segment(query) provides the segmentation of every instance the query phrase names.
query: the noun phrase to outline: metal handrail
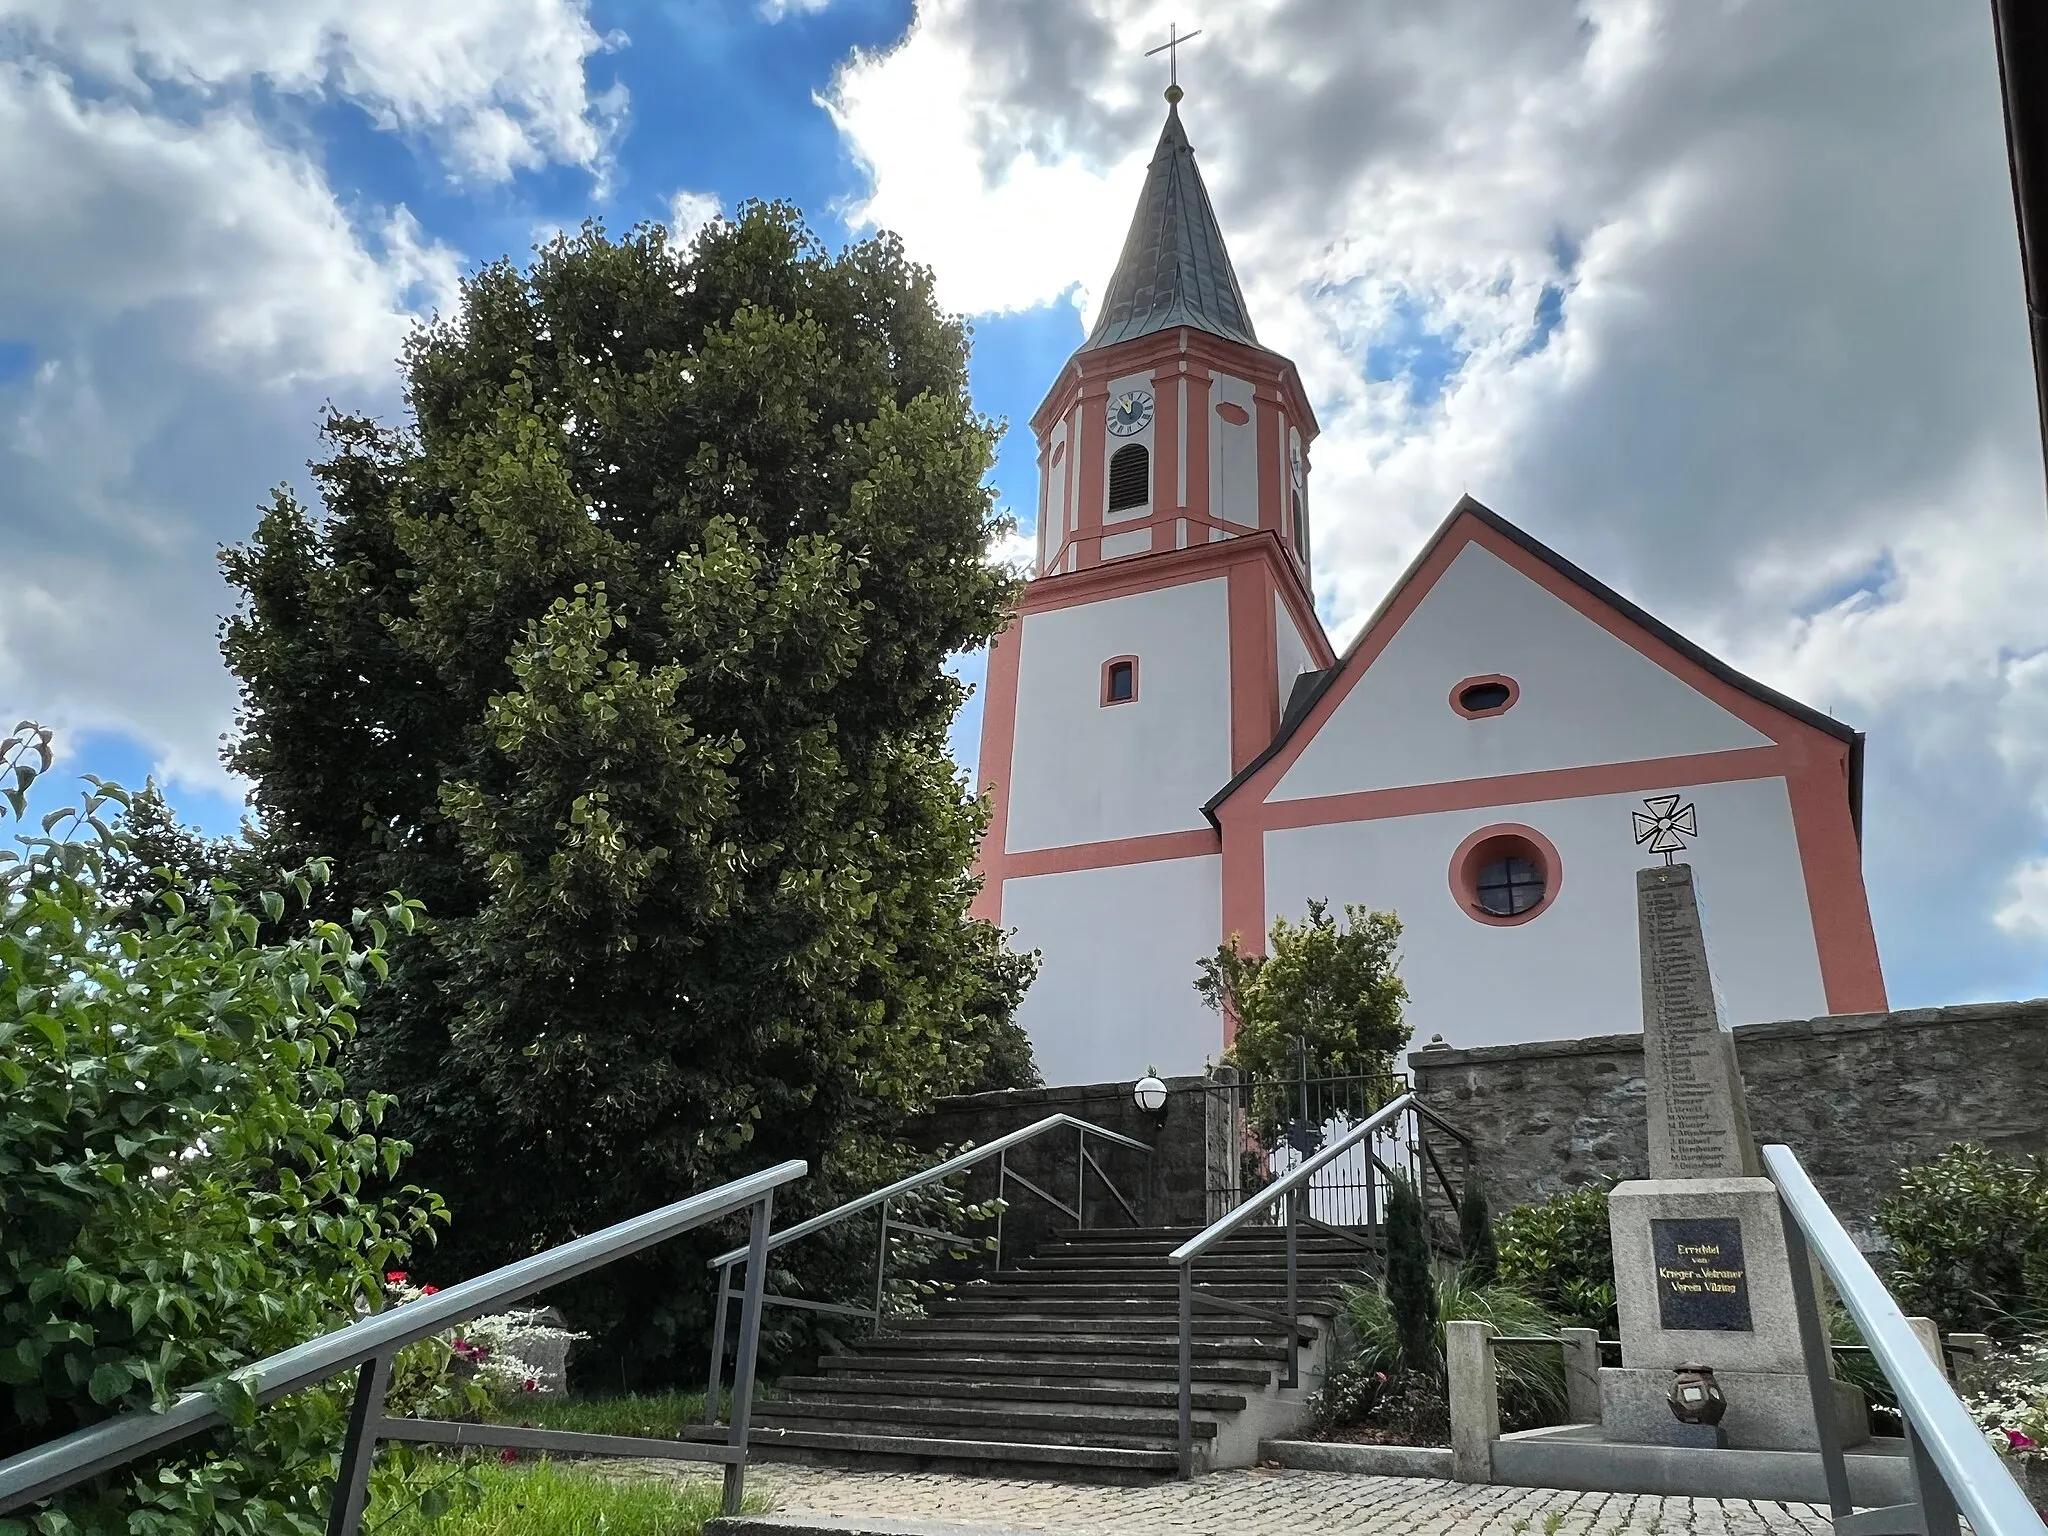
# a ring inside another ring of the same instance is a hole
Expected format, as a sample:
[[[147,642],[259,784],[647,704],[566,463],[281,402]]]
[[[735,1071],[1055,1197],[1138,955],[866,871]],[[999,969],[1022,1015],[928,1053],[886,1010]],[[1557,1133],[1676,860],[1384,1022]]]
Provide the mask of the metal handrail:
[[[1409,1112],[1416,1117],[1415,1152],[1450,1194],[1448,1178],[1421,1134],[1424,1125],[1434,1125],[1457,1139],[1463,1145],[1466,1178],[1471,1178],[1471,1139],[1431,1111],[1412,1090],[1402,1093],[1309,1156],[1271,1184],[1260,1189],[1170,1253],[1167,1262],[1178,1269],[1179,1317],[1178,1380],[1178,1437],[1179,1475],[1185,1479],[1193,1475],[1193,1310],[1198,1299],[1205,1306],[1265,1320],[1285,1329],[1287,1340],[1283,1388],[1299,1387],[1301,1336],[1298,1299],[1298,1232],[1303,1223],[1327,1233],[1349,1236],[1301,1213],[1302,1198],[1315,1175],[1360,1145],[1367,1144]],[[1238,1301],[1195,1291],[1194,1261],[1277,1202],[1284,1203],[1286,1247],[1285,1313],[1279,1314]],[[1371,1163],[1391,1178],[1394,1174],[1368,1150]],[[1416,1172],[1426,1199],[1427,1181],[1418,1165]],[[1367,1207],[1370,1226],[1372,1205],[1369,1182]]]
[[[890,1200],[940,1180],[1056,1128],[1066,1126],[1151,1155],[1154,1149],[1141,1141],[1059,1112],[941,1162],[774,1234],[770,1242],[770,1252]],[[708,1268],[720,1269],[746,1256],[745,1246],[735,1248],[709,1261]]]
[[[868,1211],[880,1209],[873,1306],[861,1307],[762,1292],[762,1303],[868,1320],[879,1330],[883,1322],[883,1300],[890,1233],[894,1229],[941,1240],[950,1236],[915,1224],[892,1221],[888,1205],[897,1198],[942,1181],[991,1158],[998,1159],[997,1195],[1000,1200],[1012,1180],[1086,1227],[1086,1172],[1091,1168],[1136,1225],[1138,1220],[1130,1205],[1086,1148],[1090,1136],[1143,1153],[1148,1160],[1146,1199],[1149,1205],[1151,1145],[1064,1113],[1055,1113],[941,1162],[774,1234],[761,1256]],[[1070,1128],[1076,1135],[1074,1206],[1070,1207],[1032,1181],[1008,1168],[1008,1151],[1050,1132]],[[708,1262],[720,1275],[714,1314],[704,1423],[715,1424],[723,1380],[726,1330],[734,1266],[747,1264],[749,1294],[760,1285],[762,1264],[751,1262],[748,1249],[734,1248]],[[1001,1263],[1002,1218],[999,1210],[995,1246],[996,1267]]]
[[[261,1406],[357,1366],[358,1384],[329,1524],[333,1536],[352,1536],[359,1524],[378,1439],[448,1440],[451,1429],[474,1433],[483,1427],[385,1417],[382,1408],[393,1354],[411,1344],[749,1206],[753,1207],[754,1249],[765,1254],[774,1191],[807,1173],[807,1163],[793,1159],[348,1325],[232,1372]],[[0,1461],[0,1514],[19,1508],[227,1422],[206,1392],[190,1390],[162,1411],[134,1410]],[[734,1432],[726,1445],[640,1441],[631,1437],[590,1436],[581,1439],[621,1443],[605,1453],[725,1462],[727,1513],[737,1513],[743,1485],[761,1285],[751,1279],[742,1321],[741,1368],[735,1379]],[[490,1426],[488,1443],[543,1448],[552,1432]]]
[[[1402,1094],[1308,1158],[1273,1183],[1262,1188],[1169,1254],[1168,1263],[1184,1268],[1213,1245],[1274,1203],[1306,1184],[1315,1173],[1376,1132],[1407,1108],[1422,1109],[1413,1092]]]
[[[1954,1536],[1959,1509],[1979,1536],[2039,1536],[2048,1529],[1909,1324],[1905,1316],[1788,1146],[1763,1146],[1762,1163],[1779,1192],[1799,1318],[1835,1529],[1845,1534],[1912,1529],[1934,1536]],[[1917,1504],[1855,1514],[1851,1503],[1842,1446],[1835,1424],[1828,1356],[1806,1253],[1816,1255],[1895,1393],[1906,1429]]]

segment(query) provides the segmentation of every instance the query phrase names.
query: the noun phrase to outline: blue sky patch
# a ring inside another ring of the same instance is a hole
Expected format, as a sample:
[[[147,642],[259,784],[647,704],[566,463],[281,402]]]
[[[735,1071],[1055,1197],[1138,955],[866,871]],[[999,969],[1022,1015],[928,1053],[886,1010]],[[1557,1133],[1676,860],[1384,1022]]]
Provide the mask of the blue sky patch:
[[[1441,399],[1451,378],[1461,369],[1469,353],[1454,330],[1436,330],[1426,309],[1411,296],[1405,294],[1396,299],[1389,319],[1373,335],[1367,351],[1366,377],[1373,382],[1407,381],[1410,404],[1421,409],[1432,407]]]

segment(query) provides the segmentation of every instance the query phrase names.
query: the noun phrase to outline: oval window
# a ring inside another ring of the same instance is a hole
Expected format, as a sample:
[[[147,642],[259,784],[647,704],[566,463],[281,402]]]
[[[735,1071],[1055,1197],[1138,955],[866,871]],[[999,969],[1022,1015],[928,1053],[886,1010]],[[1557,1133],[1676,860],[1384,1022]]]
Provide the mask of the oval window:
[[[1484,675],[1465,678],[1455,685],[1450,694],[1450,703],[1455,712],[1469,719],[1483,718],[1503,713],[1518,701],[1519,687],[1512,678],[1501,675]]]

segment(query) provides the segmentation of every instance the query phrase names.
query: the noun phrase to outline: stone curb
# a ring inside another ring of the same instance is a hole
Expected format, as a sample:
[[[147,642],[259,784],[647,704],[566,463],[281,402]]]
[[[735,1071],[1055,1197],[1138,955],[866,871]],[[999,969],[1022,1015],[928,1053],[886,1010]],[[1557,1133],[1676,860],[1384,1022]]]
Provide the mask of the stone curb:
[[[710,1520],[704,1528],[704,1536],[1043,1536],[1043,1533],[989,1525],[871,1516],[846,1517],[797,1513],[784,1515],[722,1516]]]
[[[1332,1472],[1358,1475],[1450,1479],[1452,1471],[1452,1451],[1446,1447],[1424,1447],[1274,1439],[1261,1442],[1259,1452],[1261,1461],[1272,1461],[1289,1470]]]

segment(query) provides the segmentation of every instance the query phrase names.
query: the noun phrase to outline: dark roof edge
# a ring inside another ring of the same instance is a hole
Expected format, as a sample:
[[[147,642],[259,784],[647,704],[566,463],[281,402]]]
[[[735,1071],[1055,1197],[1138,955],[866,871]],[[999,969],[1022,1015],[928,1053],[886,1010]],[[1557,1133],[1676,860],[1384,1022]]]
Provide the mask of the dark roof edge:
[[[1241,770],[1202,808],[1212,823],[1217,824],[1216,809],[1252,775],[1282,750],[1325,692],[1347,671],[1358,648],[1462,516],[1468,513],[1724,683],[1793,718],[1847,744],[1850,749],[1849,798],[1860,841],[1863,733],[1734,669],[1467,494],[1461,498],[1359,630],[1334,667],[1329,669],[1292,725],[1284,723],[1268,746]]]
[[[1852,746],[1859,734],[1853,727],[1743,674],[1588,574],[1522,530],[1467,496],[1462,499],[1458,510],[1468,510],[1498,532],[1634,622],[1721,681],[1798,720]]]
[[[1221,830],[1216,811],[1240,786],[1283,749],[1323,696],[1347,670],[1360,644],[1456,523],[1468,496],[1446,517],[1361,626],[1334,665],[1318,673],[1319,680],[1290,719],[1284,719],[1272,741],[1237,773],[1203,806],[1204,815]]]

